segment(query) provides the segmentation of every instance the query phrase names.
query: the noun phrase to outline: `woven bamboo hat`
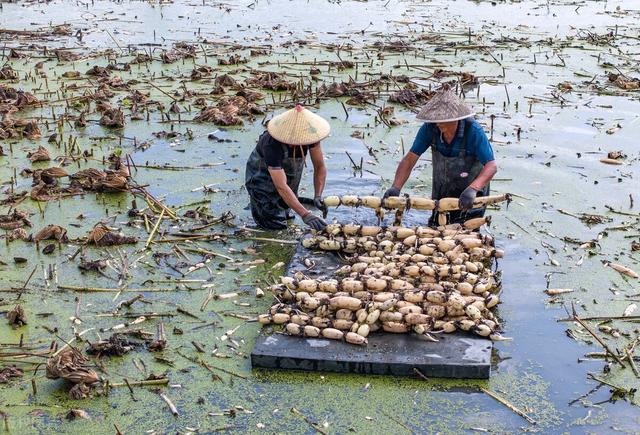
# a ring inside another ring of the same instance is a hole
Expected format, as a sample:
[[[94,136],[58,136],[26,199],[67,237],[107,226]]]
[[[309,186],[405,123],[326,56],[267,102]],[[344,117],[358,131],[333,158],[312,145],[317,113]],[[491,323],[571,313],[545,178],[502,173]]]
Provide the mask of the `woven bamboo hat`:
[[[273,138],[283,143],[290,145],[308,145],[316,143],[322,140],[328,136],[330,132],[330,125],[326,120],[306,109],[300,105],[296,105],[296,107],[276,116],[269,121],[267,128],[268,131]]]
[[[416,117],[419,120],[432,123],[456,121],[476,115],[474,111],[450,89],[444,88],[436,93],[420,110]]]

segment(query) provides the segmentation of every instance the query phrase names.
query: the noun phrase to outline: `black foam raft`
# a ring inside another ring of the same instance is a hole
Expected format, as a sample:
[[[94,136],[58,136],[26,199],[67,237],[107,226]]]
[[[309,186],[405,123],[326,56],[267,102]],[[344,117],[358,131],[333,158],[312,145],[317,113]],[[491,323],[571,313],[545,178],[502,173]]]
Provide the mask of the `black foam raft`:
[[[491,368],[490,363],[492,344],[490,340],[464,333],[436,334],[438,342],[433,342],[414,334],[397,334],[376,332],[369,335],[368,339],[369,343],[365,346],[352,345],[345,342],[320,338],[304,338],[275,333],[271,334],[261,333],[251,353],[251,360],[253,368],[281,369],[403,376],[412,376],[423,375],[427,377],[489,379]],[[299,270],[313,278],[323,278],[331,274],[340,263],[336,257],[327,253],[313,253],[298,245],[287,270],[289,276]],[[310,270],[303,263],[305,257],[315,264]]]

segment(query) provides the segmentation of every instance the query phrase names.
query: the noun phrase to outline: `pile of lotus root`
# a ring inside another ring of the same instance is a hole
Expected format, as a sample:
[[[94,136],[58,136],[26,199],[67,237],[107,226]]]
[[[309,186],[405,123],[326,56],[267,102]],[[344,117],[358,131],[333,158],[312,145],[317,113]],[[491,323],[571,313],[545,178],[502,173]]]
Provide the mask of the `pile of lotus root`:
[[[309,249],[332,251],[347,257],[348,264],[339,268],[330,279],[310,279],[299,272],[292,277],[281,277],[280,283],[269,287],[279,302],[272,306],[269,313],[258,316],[260,323],[282,325],[288,335],[329,338],[361,345],[367,344],[369,334],[378,331],[393,333],[417,333],[432,341],[437,341],[436,334],[465,331],[494,340],[502,340],[500,323],[492,311],[499,302],[500,284],[489,266],[493,258],[501,258],[504,252],[495,248],[493,238],[476,230],[487,222],[489,218],[478,218],[463,223],[432,228],[426,227],[384,227],[349,224],[330,224],[323,231],[303,240],[303,246]]]

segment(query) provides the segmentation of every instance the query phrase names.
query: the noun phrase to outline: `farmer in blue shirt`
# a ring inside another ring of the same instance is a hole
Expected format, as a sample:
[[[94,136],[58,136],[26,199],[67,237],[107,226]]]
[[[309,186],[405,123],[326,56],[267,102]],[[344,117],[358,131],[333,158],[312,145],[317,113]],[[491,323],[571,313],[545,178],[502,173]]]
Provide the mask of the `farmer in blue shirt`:
[[[425,121],[418,133],[411,149],[399,163],[392,186],[385,192],[384,197],[399,196],[402,188],[408,179],[412,170],[420,157],[427,149],[431,147],[433,168],[432,179],[432,199],[440,199],[446,197],[459,197],[459,211],[449,212],[448,223],[460,223],[466,220],[484,215],[485,208],[471,208],[476,197],[489,195],[489,183],[497,171],[492,147],[482,128],[472,117],[476,114],[449,89],[442,89],[419,112],[417,119]],[[428,224],[438,226],[438,212],[434,212]]]

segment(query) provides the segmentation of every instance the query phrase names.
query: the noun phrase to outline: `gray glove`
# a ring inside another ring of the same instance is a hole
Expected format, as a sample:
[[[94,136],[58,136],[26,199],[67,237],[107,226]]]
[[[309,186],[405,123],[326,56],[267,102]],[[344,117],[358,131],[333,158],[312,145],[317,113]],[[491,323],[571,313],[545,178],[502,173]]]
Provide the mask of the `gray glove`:
[[[467,187],[462,193],[459,198],[458,207],[462,210],[468,210],[472,208],[474,200],[475,200],[477,193],[475,189],[471,187]]]
[[[318,196],[313,199],[313,203],[316,208],[322,212],[323,218],[327,218],[326,217],[328,213],[328,209],[323,200],[321,196]]]
[[[325,221],[312,213],[309,213],[302,218],[304,223],[306,224],[311,228],[317,231],[323,230],[327,225]]]
[[[388,197],[398,197],[400,194],[400,189],[396,188],[395,186],[391,186],[390,188],[386,190],[383,196],[383,199],[386,199]]]

